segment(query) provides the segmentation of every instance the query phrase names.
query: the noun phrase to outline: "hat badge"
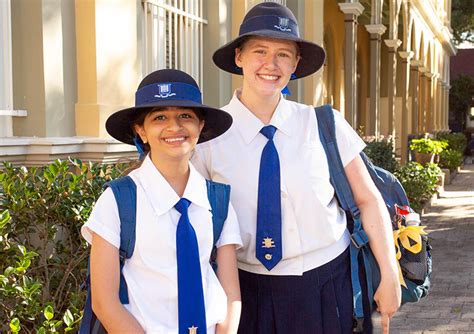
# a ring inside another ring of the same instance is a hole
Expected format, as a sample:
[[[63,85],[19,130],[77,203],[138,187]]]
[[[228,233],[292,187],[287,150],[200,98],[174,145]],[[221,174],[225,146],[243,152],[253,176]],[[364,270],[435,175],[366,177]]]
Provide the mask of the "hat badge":
[[[292,29],[288,28],[289,20],[289,18],[279,17],[279,23],[278,25],[274,25],[274,29],[275,28],[283,32],[291,32],[291,30]]]
[[[158,84],[158,93],[160,93],[153,96],[156,98],[166,98],[171,97],[176,95],[176,93],[172,93],[171,90],[171,84],[167,83],[169,84]]]

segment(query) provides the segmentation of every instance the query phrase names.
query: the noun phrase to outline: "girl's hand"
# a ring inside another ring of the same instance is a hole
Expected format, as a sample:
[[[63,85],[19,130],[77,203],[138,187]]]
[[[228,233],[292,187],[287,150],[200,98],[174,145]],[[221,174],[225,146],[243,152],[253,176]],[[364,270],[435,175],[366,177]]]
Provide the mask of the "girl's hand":
[[[398,277],[398,273],[391,273],[391,274],[383,276],[379,286],[377,290],[374,295],[374,299],[377,305],[377,311],[381,313],[381,319],[382,329],[384,334],[389,334],[389,325],[391,317],[392,317],[401,305],[401,289]]]

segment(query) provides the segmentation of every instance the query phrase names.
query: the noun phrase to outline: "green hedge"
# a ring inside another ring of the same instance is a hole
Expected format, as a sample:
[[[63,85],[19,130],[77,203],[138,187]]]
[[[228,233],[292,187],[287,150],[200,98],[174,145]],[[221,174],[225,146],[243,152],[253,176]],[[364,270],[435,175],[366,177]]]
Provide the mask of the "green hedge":
[[[395,173],[395,175],[404,187],[411,206],[416,212],[420,213],[425,205],[435,193],[437,189],[438,178],[441,173],[441,171],[437,164],[429,164],[425,167],[416,162],[409,162],[409,163],[399,168]]]
[[[467,140],[466,136],[462,133],[440,133],[436,135],[437,139],[445,140],[448,144],[448,148],[463,153],[465,149],[467,144]]]
[[[87,219],[95,202],[101,193],[105,182],[118,176],[127,165],[109,165],[89,164],[77,160],[57,161],[44,168],[14,167],[6,162],[0,172],[0,211],[2,215],[0,222],[0,320],[0,332],[42,333],[71,331],[77,332],[86,293],[80,289],[84,281],[87,268],[88,248],[80,233],[80,229]]]
[[[464,157],[462,152],[456,151],[458,150],[449,149],[444,151],[440,154],[440,165],[441,167],[450,169],[452,171],[456,169],[458,167],[462,165]]]
[[[367,146],[364,150],[364,152],[371,160],[375,165],[385,169],[393,173],[398,167],[398,164],[395,158],[394,149],[394,144],[392,140],[383,138],[378,140],[372,139],[368,139],[367,136],[364,140]]]

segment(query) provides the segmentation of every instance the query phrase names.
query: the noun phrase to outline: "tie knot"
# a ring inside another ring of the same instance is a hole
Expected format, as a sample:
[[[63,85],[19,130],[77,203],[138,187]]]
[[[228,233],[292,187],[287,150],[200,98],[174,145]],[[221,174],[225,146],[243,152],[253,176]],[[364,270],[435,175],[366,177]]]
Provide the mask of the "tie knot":
[[[268,126],[264,126],[260,131],[267,139],[272,140],[276,131],[277,130],[275,126],[271,125],[266,125]]]
[[[181,198],[175,205],[175,209],[183,215],[185,213],[187,213],[187,210],[191,202],[185,198]]]

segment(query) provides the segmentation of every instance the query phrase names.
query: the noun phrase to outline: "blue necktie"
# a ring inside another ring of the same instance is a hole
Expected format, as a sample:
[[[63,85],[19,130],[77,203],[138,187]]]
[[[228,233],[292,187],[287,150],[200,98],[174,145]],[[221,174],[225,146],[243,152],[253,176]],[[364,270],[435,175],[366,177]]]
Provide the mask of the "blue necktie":
[[[200,264],[198,243],[195,232],[189,220],[188,213],[188,208],[191,202],[182,197],[175,206],[176,210],[182,214],[177,225],[176,238],[177,259],[178,295],[179,334],[206,334],[207,332],[205,309],[202,280]]]
[[[278,153],[272,139],[277,129],[273,126],[269,125],[262,128],[260,132],[269,140],[263,149],[260,164],[258,194],[257,221],[256,246],[256,257],[269,271],[282,259],[281,220],[280,176],[280,166]]]

